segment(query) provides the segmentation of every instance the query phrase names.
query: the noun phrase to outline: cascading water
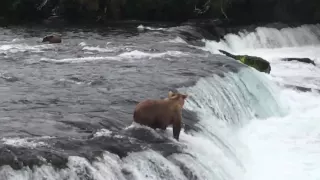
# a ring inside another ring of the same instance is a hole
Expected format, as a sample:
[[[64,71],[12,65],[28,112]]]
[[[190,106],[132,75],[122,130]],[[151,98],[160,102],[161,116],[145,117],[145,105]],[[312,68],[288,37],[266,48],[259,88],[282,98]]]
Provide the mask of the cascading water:
[[[275,115],[280,116],[284,115],[287,109],[279,100],[276,88],[264,77],[250,69],[244,69],[237,73],[228,73],[224,78],[217,75],[205,78],[199,80],[195,86],[186,90],[191,96],[186,105],[186,108],[197,112],[200,118],[199,126],[202,132],[193,134],[194,136],[185,138],[186,141],[194,140],[188,143],[191,149],[190,153],[196,154],[197,160],[205,164],[206,169],[209,168],[217,169],[210,172],[211,175],[203,179],[243,179],[246,170],[245,159],[247,158],[245,154],[246,150],[235,134],[243,125],[245,126],[252,119],[256,117],[262,118],[267,118]],[[219,177],[213,176],[219,174]]]
[[[264,58],[270,62],[272,69],[270,75],[263,75],[269,78],[271,84],[277,84],[281,87],[278,96],[288,107],[286,115],[281,117],[270,114],[269,118],[262,120],[257,119],[251,121],[236,133],[240,140],[247,148],[248,159],[244,160],[247,164],[247,171],[243,179],[250,180],[264,180],[277,179],[281,180],[306,179],[320,179],[319,166],[319,140],[320,125],[316,123],[319,119],[320,101],[320,96],[317,91],[305,92],[299,92],[295,90],[282,87],[284,85],[289,85],[306,87],[316,89],[320,89],[319,77],[320,71],[319,67],[320,53],[319,55],[320,46],[319,35],[320,29],[319,25],[305,25],[297,28],[286,28],[279,30],[272,28],[259,27],[253,32],[249,33],[229,34],[221,42],[206,41],[206,49],[214,53],[219,53],[218,49],[226,50],[235,54],[245,54],[257,56]],[[288,62],[280,60],[287,57],[309,58],[315,61],[316,65],[300,63],[296,61]]]
[[[295,28],[284,28],[279,30],[274,28],[260,27],[256,28],[255,32],[240,32],[237,34],[228,34],[224,36],[223,40],[218,42],[212,41],[207,41],[208,43],[206,45],[207,49],[216,53],[215,49],[219,48],[227,51],[236,52],[242,52],[246,50],[259,49],[269,49],[291,47],[310,46],[314,45],[318,45],[320,42],[320,24],[314,25],[305,25]]]

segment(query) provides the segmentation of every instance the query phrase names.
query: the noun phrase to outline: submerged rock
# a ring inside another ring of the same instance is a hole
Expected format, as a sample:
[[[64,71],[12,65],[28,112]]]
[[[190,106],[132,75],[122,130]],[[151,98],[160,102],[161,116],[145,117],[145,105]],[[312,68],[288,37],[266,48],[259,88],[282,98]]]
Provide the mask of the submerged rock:
[[[234,55],[230,53],[223,50],[218,50],[225,55],[241,62],[244,64],[248,65],[248,66],[252,67],[261,72],[270,73],[271,69],[270,63],[266,60],[260,57],[255,56],[241,55]]]
[[[316,65],[314,61],[309,58],[283,58],[280,60],[285,61],[296,61],[304,63],[313,64],[315,66]]]

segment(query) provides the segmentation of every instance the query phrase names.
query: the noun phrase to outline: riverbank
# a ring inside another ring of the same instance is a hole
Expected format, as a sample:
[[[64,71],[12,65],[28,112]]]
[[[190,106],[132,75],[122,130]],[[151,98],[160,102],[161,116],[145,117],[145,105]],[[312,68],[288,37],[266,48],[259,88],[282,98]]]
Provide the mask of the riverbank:
[[[279,2],[276,0],[270,0],[266,1],[260,0],[192,0],[185,1],[179,0],[168,0],[164,1],[156,0],[90,0],[12,0],[5,0],[0,3],[0,25],[31,23],[31,22],[44,24],[54,26],[62,26],[65,24],[84,24],[107,25],[119,21],[133,21],[131,20],[158,22],[168,22],[181,23],[191,19],[214,19],[215,23],[230,25],[246,25],[279,22],[289,24],[295,23],[304,24],[317,23],[320,19],[320,2],[313,0],[298,1],[290,0],[286,0]]]

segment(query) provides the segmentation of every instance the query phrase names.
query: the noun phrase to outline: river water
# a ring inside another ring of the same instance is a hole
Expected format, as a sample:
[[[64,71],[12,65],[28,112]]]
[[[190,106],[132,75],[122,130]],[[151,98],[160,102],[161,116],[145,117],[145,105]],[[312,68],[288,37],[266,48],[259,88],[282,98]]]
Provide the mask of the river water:
[[[220,41],[207,40],[197,29],[190,26],[167,27],[135,25],[131,26],[100,28],[69,27],[62,29],[48,29],[41,27],[18,27],[0,28],[0,55],[2,62],[0,68],[0,97],[1,104],[0,115],[0,180],[138,180],[142,179],[167,180],[185,179],[190,180],[255,180],[274,179],[285,180],[306,179],[311,180],[320,178],[320,132],[319,118],[320,102],[320,71],[318,63],[320,63],[320,25],[306,25],[294,28],[277,29],[261,27],[252,32],[242,32],[238,34],[228,34]],[[164,98],[170,90],[183,92],[191,95],[187,100],[183,113],[184,126],[178,142],[172,138],[172,127],[162,132],[132,123],[132,113],[136,103],[147,98]],[[237,54],[248,54],[262,57],[271,62],[271,74],[261,73],[220,54],[218,48]],[[64,41],[60,44],[41,44],[42,37],[50,33],[61,33]],[[281,61],[282,57],[307,57],[315,60],[316,66],[293,61],[289,62]],[[309,87],[311,91],[301,92],[294,86]]]

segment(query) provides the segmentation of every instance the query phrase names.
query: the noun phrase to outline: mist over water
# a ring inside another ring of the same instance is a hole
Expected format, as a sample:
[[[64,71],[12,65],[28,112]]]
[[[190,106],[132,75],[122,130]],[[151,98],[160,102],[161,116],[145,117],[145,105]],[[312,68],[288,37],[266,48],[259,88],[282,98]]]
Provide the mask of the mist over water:
[[[316,25],[306,25],[295,28],[278,29],[259,27],[255,32],[226,35],[220,42],[204,40],[205,46],[200,48],[180,31],[187,31],[197,34],[189,27],[159,28],[140,26],[130,29],[84,29],[80,30],[68,29],[61,30],[64,36],[62,44],[52,45],[39,43],[39,35],[44,35],[44,29],[27,30],[22,28],[2,29],[0,48],[3,64],[0,70],[2,85],[0,89],[1,104],[0,151],[0,176],[5,180],[38,180],[42,179],[59,180],[110,180],[139,180],[143,179],[166,180],[235,180],[306,179],[311,180],[320,178],[319,144],[320,126],[318,122],[320,106],[320,94],[315,91],[303,92],[283,86],[288,84],[320,89],[319,74],[319,39],[320,28]],[[170,90],[176,90],[190,94],[183,111],[184,123],[179,142],[173,139],[171,126],[165,132],[157,131],[132,123],[132,112],[136,103],[147,98],[164,98]],[[222,49],[237,54],[246,54],[260,56],[271,62],[271,74],[261,73],[223,56],[217,50]],[[293,61],[287,62],[279,59],[289,57],[308,57],[315,60],[316,66]]]

